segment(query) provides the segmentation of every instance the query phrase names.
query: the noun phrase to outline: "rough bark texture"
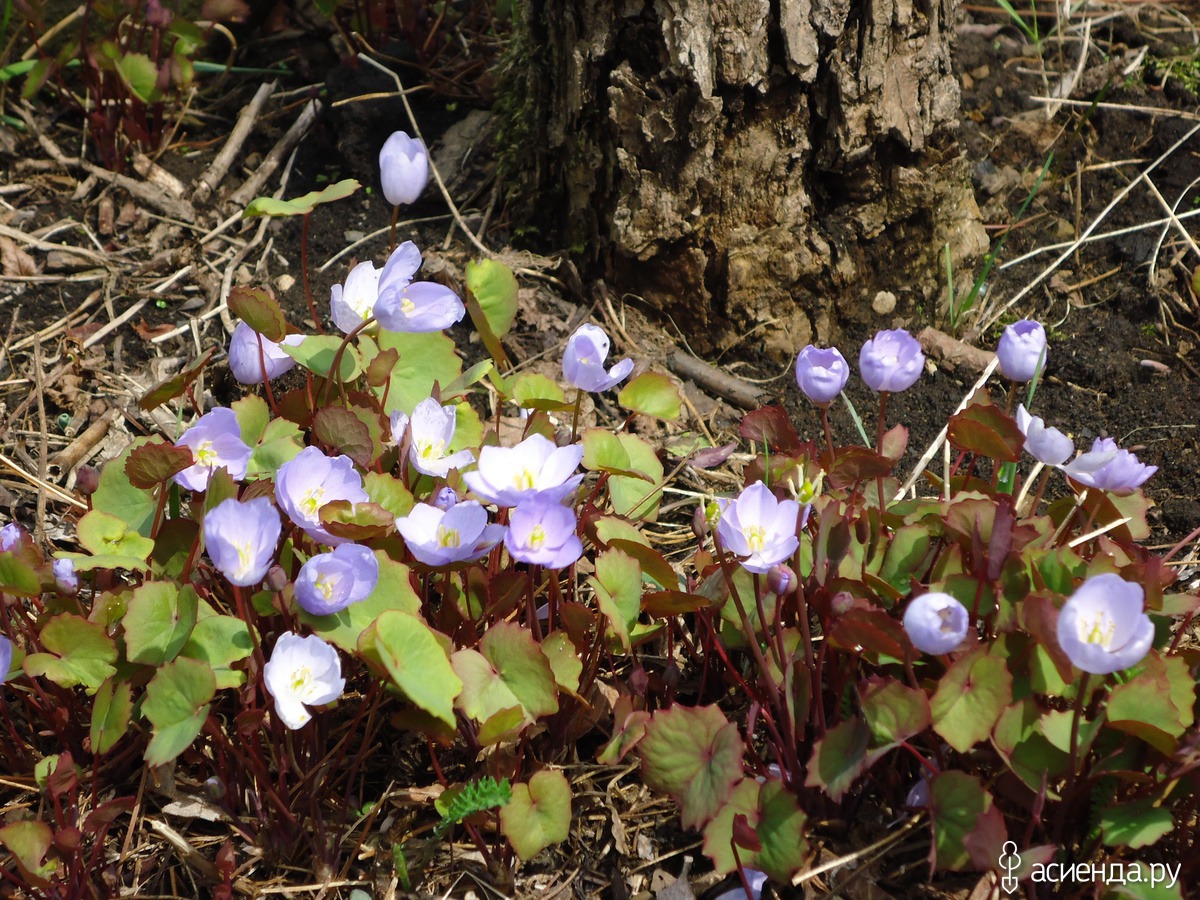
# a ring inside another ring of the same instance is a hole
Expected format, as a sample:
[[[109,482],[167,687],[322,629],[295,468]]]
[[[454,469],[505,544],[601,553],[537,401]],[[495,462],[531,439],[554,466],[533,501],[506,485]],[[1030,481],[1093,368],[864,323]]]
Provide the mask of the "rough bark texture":
[[[955,141],[960,95],[949,57],[956,0],[526,0],[521,17],[529,64],[523,89],[526,121],[524,172],[536,188],[541,228],[552,202],[565,211],[561,232],[594,271],[666,312],[707,351],[748,339],[775,355],[791,354],[814,336],[829,337],[832,315],[866,316],[877,290],[891,290],[905,305],[937,299],[941,249],[949,241],[957,261],[987,249],[963,158]]]

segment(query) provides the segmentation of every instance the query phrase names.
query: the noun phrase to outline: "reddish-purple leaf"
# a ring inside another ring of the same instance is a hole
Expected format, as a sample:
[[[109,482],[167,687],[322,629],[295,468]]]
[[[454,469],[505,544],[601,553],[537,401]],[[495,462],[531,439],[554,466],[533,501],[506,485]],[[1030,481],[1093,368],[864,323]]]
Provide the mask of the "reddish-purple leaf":
[[[245,322],[253,330],[272,342],[279,343],[287,336],[287,323],[279,304],[267,289],[244,286],[236,286],[229,292],[227,304],[231,311]]]
[[[778,406],[766,406],[748,413],[743,417],[739,426],[739,433],[744,439],[766,444],[774,452],[779,453],[796,454],[802,449],[802,442],[785,410]]]
[[[850,487],[859,482],[887,476],[891,474],[894,464],[892,460],[865,447],[854,446],[837,450],[832,464],[829,468],[827,477],[830,487],[837,489]]]
[[[327,446],[351,458],[354,462],[363,467],[368,467],[372,464],[373,444],[368,426],[351,411],[343,407],[326,407],[317,411],[313,419],[313,433],[318,440]]]
[[[134,448],[130,453],[125,464],[126,475],[133,486],[142,489],[149,489],[168,481],[176,474],[191,466],[194,461],[192,451],[187,447],[178,447],[160,440],[150,442]]]
[[[969,452],[1003,462],[1018,462],[1024,445],[1024,436],[1014,420],[1009,417],[999,408],[985,400],[971,405],[950,419],[948,429],[948,442],[957,450]]]
[[[213,347],[191,366],[176,374],[165,379],[152,387],[139,402],[139,408],[145,411],[150,411],[167,402],[184,394],[187,388],[197,377],[218,348]]]

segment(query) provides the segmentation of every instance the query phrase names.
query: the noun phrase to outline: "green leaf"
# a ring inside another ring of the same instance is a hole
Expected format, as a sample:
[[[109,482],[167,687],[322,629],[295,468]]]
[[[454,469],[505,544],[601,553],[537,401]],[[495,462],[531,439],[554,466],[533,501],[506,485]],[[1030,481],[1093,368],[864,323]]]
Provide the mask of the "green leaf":
[[[518,705],[524,714],[523,726],[558,711],[557,688],[549,662],[530,632],[520,625],[502,621],[490,627],[480,641],[479,650],[465,649],[455,652],[450,659],[454,669],[464,685],[457,702],[458,708],[478,722],[484,722],[496,713]]]
[[[515,378],[512,385],[512,398],[522,407],[528,409],[538,409],[552,412],[573,409],[573,404],[567,402],[563,390],[556,382],[545,376],[537,373],[522,373]]]
[[[179,655],[207,663],[213,671],[217,690],[238,687],[246,682],[246,673],[232,668],[234,664],[249,657],[254,650],[249,627],[245,621],[236,617],[216,614],[206,603],[199,607],[199,618],[187,641],[181,650]]]
[[[980,823],[980,819],[992,808],[992,798],[976,778],[962,772],[950,770],[937,775],[930,781],[930,813],[933,825],[935,866],[939,869],[959,870],[968,867],[971,861],[966,841]]]
[[[923,571],[922,565],[932,544],[932,537],[927,526],[919,524],[903,525],[894,531],[878,576],[902,594],[908,594],[912,573]]]
[[[131,529],[127,522],[112,514],[94,508],[79,521],[77,532],[79,543],[92,554],[97,556],[108,555],[133,557],[145,562],[153,551],[154,545],[153,541]]]
[[[1193,723],[1196,685],[1188,670],[1188,663],[1180,655],[1164,658],[1153,650],[1142,662],[1142,668],[1134,678],[1113,688],[1108,702],[1107,717],[1109,726],[1139,737],[1169,756],[1176,750],[1178,740]]]
[[[617,437],[629,459],[629,468],[638,477],[630,477],[623,475],[610,477],[608,485],[614,511],[619,515],[632,519],[650,522],[656,520],[662,493],[663,467],[652,445],[636,435],[623,433]]]
[[[456,352],[454,341],[442,332],[421,334],[380,331],[379,344],[380,350],[395,349],[399,355],[399,361],[392,371],[385,410],[390,413],[398,410],[410,415],[416,404],[430,396],[435,382],[440,385],[450,384],[462,374],[462,362]]]
[[[675,705],[666,710],[656,711],[646,726],[646,733],[638,746],[642,757],[643,779],[647,786],[672,795],[680,805],[683,828],[702,828],[729,798],[734,787],[743,777],[744,744],[736,725],[730,722],[716,705],[693,707]]]
[[[258,197],[250,202],[243,213],[243,218],[262,216],[285,216],[306,215],[312,212],[316,206],[349,197],[362,187],[356,179],[346,179],[330,185],[318,192],[311,192],[290,200],[282,200],[270,197]]]
[[[23,665],[24,672],[33,677],[44,676],[62,687],[82,685],[92,693],[116,671],[117,650],[114,642],[105,632],[103,627],[71,614],[62,614],[50,619],[41,630],[40,641],[50,653],[36,653],[26,656]]]
[[[132,485],[125,471],[125,465],[133,450],[150,440],[149,438],[139,438],[128,448],[104,466],[101,472],[98,487],[92,498],[93,510],[101,510],[116,515],[129,526],[130,530],[149,538],[157,507],[157,498],[153,492],[137,488]]]
[[[540,650],[546,657],[551,667],[556,684],[567,693],[575,694],[579,688],[583,665],[578,651],[565,631],[560,630],[547,635],[540,644]]]
[[[131,662],[159,666],[174,659],[188,639],[196,623],[198,602],[196,591],[189,584],[180,589],[174,583],[159,581],[146,582],[136,589],[129,601],[127,611],[122,623],[125,630],[127,657]]]
[[[1136,850],[1153,844],[1175,828],[1171,811],[1161,806],[1156,806],[1153,798],[1144,798],[1133,802],[1110,807],[1101,811],[1099,821],[1105,845],[1112,847],[1123,846]]]
[[[633,557],[619,550],[608,550],[598,556],[595,563],[596,574],[587,581],[595,593],[598,608],[608,621],[626,653],[630,652],[630,630],[640,614],[642,586],[641,567]]]
[[[158,70],[154,63],[147,55],[139,53],[125,53],[115,60],[115,66],[119,75],[135,96],[144,103],[151,103],[160,98],[160,92],[157,88]]]
[[[277,299],[266,289],[240,285],[231,289],[228,295],[227,304],[230,310],[247,324],[252,330],[271,342],[278,344],[287,336],[287,321]]]
[[[477,261],[469,261],[466,266],[465,277],[467,288],[477,299],[492,333],[498,338],[503,337],[511,328],[517,312],[518,283],[511,269],[506,265],[491,258]]]
[[[744,867],[762,871],[778,882],[787,883],[796,871],[803,867],[808,848],[804,833],[806,818],[796,803],[796,799],[777,778],[771,778],[760,785],[755,779],[746,778],[737,784],[730,797],[704,829],[704,853],[712,860],[717,873],[726,874],[735,870],[737,862],[732,851],[734,817],[743,815],[758,837],[761,848],[755,851],[739,846],[738,857]]]
[[[36,571],[13,553],[2,553],[0,557],[0,592],[18,596],[31,597],[38,596],[41,592],[41,584]]]
[[[524,862],[529,860],[548,847],[566,840],[569,835],[571,819],[571,792],[569,783],[561,771],[543,770],[533,775],[528,784],[513,785],[511,799],[500,811],[501,829],[517,854]]]
[[[391,610],[419,617],[421,603],[411,584],[409,567],[393,560],[384,551],[377,550],[373,553],[379,565],[379,577],[374,590],[368,597],[332,615],[314,616],[297,607],[296,611],[300,621],[312,628],[314,633],[350,654],[357,654],[360,638],[365,629],[384,612]]]
[[[114,681],[110,678],[101,685],[94,696],[90,733],[91,748],[93,753],[101,755],[110,751],[127,731],[133,707],[130,682],[124,681]]]
[[[295,359],[300,366],[322,377],[328,377],[336,356],[343,343],[343,336],[327,335],[311,335],[298,345],[281,344],[279,348],[285,353]],[[349,343],[342,352],[337,373],[344,384],[357,378],[362,371],[361,357],[357,348],[353,343]]]
[[[871,730],[862,719],[856,717],[842,721],[815,742],[808,768],[805,786],[822,788],[835,802],[839,802],[857,779],[870,768],[877,756],[867,752],[872,734]]]
[[[445,649],[428,626],[414,615],[396,610],[389,610],[380,614],[373,623],[364,630],[359,640],[359,652],[370,661],[384,668],[395,686],[416,706],[453,728],[455,724],[454,702],[463,690],[463,684],[452,668]]]
[[[247,480],[253,480],[265,477],[273,479],[281,466],[295,457],[303,449],[302,432],[293,422],[280,418],[271,420],[262,433],[258,444],[253,446],[247,469]]]
[[[682,401],[678,385],[668,376],[653,372],[645,372],[627,383],[618,393],[618,402],[621,406],[634,412],[664,420],[676,420],[680,414]]]
[[[472,815],[498,807],[503,807],[511,800],[512,792],[508,779],[504,778],[498,781],[492,776],[483,776],[476,780],[465,784],[451,786],[435,800],[435,808],[443,817],[434,830],[434,834],[440,837],[453,825]]]
[[[147,765],[154,766],[163,765],[176,757],[193,742],[202,729],[209,710],[209,704],[216,691],[214,672],[206,663],[186,657],[181,657],[159,669],[147,686],[141,712],[153,725],[153,736],[146,750],[145,760]]]
[[[53,832],[47,824],[35,819],[28,819],[11,823],[0,828],[0,842],[13,856],[22,875],[35,886],[45,890],[51,887],[48,880],[60,867],[57,859],[46,860],[53,840]]]
[[[1006,706],[1012,702],[1012,678],[1003,660],[987,654],[986,649],[980,648],[958,659],[942,677],[931,702],[934,729],[956,750],[965,753],[978,742],[987,738]]]
[[[907,739],[929,727],[931,723],[931,713],[928,698],[923,691],[907,687],[896,679],[889,678],[879,681],[872,680],[862,688],[861,699],[862,710],[872,734],[874,745],[894,744]]]
[[[406,516],[413,508],[415,501],[412,494],[401,480],[387,474],[367,471],[363,478],[363,486],[370,500],[396,517]]]

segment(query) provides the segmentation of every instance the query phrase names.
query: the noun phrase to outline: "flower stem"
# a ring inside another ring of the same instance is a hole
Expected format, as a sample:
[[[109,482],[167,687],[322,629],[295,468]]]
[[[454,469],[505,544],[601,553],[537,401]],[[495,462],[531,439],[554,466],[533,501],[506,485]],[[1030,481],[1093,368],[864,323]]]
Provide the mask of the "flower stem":
[[[311,211],[303,216],[302,229],[301,255],[302,277],[306,298],[314,325],[318,334],[325,334],[315,303],[310,284],[308,260],[308,240]]]

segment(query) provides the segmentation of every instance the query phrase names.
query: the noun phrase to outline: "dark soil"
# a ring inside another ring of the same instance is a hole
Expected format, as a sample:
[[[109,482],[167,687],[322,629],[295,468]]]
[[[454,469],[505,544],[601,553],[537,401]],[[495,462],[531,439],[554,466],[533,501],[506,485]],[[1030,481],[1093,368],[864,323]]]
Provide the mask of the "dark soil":
[[[1036,396],[1034,412],[1073,436],[1080,449],[1106,434],[1160,469],[1145,489],[1153,502],[1151,543],[1166,547],[1200,526],[1197,408],[1200,401],[1200,307],[1188,284],[1198,260],[1171,231],[1157,254],[1158,278],[1149,283],[1150,263],[1161,227],[1084,246],[973,341],[990,350],[1002,324],[1027,314],[1044,322],[1051,337],[1047,375]],[[1114,196],[1193,125],[1172,113],[1195,107],[1196,97],[1176,82],[1161,90],[1148,66],[1143,80],[1090,64],[1072,98],[1161,109],[1161,116],[1110,108],[1074,107],[1048,122],[1030,95],[1047,93],[1040,74],[1043,64],[1018,30],[995,10],[969,14],[959,38],[959,68],[965,78],[962,141],[975,164],[978,202],[996,238],[1009,226],[1052,150],[1055,158],[1024,218],[1007,234],[998,262],[1075,237]],[[327,309],[330,285],[343,279],[354,259],[384,260],[388,238],[381,234],[321,272],[317,269],[352,241],[387,225],[391,211],[377,191],[375,151],[387,134],[408,124],[399,101],[388,97],[334,106],[300,146],[286,193],[291,197],[343,178],[356,177],[374,192],[314,213],[310,225],[311,289],[319,309]],[[197,355],[190,335],[153,346],[126,325],[83,354],[77,349],[90,327],[74,329],[64,352],[78,354],[74,380],[46,386],[45,428],[29,403],[35,359],[24,349],[0,368],[0,449],[35,466],[44,446],[52,453],[67,442],[63,436],[41,437],[64,413],[82,426],[88,404],[98,397],[123,402],[121,375],[143,375],[141,389],[159,377],[150,360],[164,353],[185,360]],[[69,216],[96,229],[99,191],[71,200],[74,182],[50,165],[34,140],[8,132],[0,136],[7,182],[34,185],[13,202],[9,223],[28,233]],[[494,201],[492,149],[487,131],[437,158],[468,223],[477,228],[489,216],[485,240],[495,248],[513,242],[517,230]],[[900,469],[904,476],[970,390],[977,373],[939,368],[889,404],[888,419],[911,428],[909,451]],[[102,284],[65,277],[54,283],[0,282],[0,338],[7,347],[69,313]],[[597,295],[590,284],[555,294],[542,281],[526,280],[522,308],[530,314],[510,341],[518,360],[554,352]],[[274,284],[294,323],[306,328],[308,311],[301,273],[301,223],[292,219],[271,227],[272,250],[245,279]],[[762,360],[750,338],[718,362],[743,378],[763,381],[767,392],[789,408],[803,436],[817,437],[820,419],[798,394],[788,360]],[[205,148],[199,160],[169,151],[159,162],[187,182],[206,163],[258,83],[247,79],[204,97],[208,125],[186,136],[188,145]],[[454,280],[472,254],[459,238],[442,250],[451,222],[432,188],[405,216],[425,221],[401,227],[401,235],[425,249],[431,269]],[[117,314],[145,293],[146,286],[197,259],[196,231],[182,231],[158,250],[163,259],[114,285],[108,298]],[[132,320],[146,331],[181,324],[212,295],[214,275],[197,266],[198,278],[184,281]],[[1118,60],[1147,43],[1157,59],[1182,52],[1185,33],[1140,30],[1130,18],[1099,26],[1091,38]],[[1154,183],[1169,203],[1186,212],[1200,202],[1197,137],[1154,173]],[[682,339],[676,328],[625,297],[626,328],[650,364],[660,367]],[[947,327],[947,310],[913,309],[881,316],[870,327],[843,325],[836,342],[850,361],[876,327]],[[1056,254],[1046,253],[1020,265],[992,271],[978,307],[986,317],[1038,275]],[[329,102],[392,89],[386,78],[344,63],[308,76],[325,82]],[[417,116],[436,152],[446,130],[461,129],[472,104],[417,93]],[[249,171],[293,120],[299,108],[274,103],[242,152],[244,169]],[[1165,214],[1152,192],[1140,184],[1096,230],[1103,232],[1161,218]],[[108,252],[142,255],[158,221],[140,213],[132,224],[103,237]],[[29,485],[0,477],[0,509],[32,525],[37,498]],[[846,392],[872,431],[875,397],[854,378]],[[1051,85],[1073,67],[1077,44],[1070,44],[1063,68],[1046,43],[1045,71]],[[79,146],[74,124],[66,117],[47,124],[62,148]],[[857,433],[843,406],[834,407],[834,431],[849,444]],[[226,343],[217,318],[200,326],[201,346]],[[903,894],[925,871],[915,862],[892,888]],[[333,59],[320,41],[308,58],[324,65]],[[420,766],[398,750],[380,763]],[[49,373],[61,358],[47,347],[42,369]],[[96,324],[108,321],[103,302],[92,308]],[[130,414],[130,430],[150,427]],[[67,240],[87,247],[77,228]],[[587,846],[574,848],[588,866]]]

